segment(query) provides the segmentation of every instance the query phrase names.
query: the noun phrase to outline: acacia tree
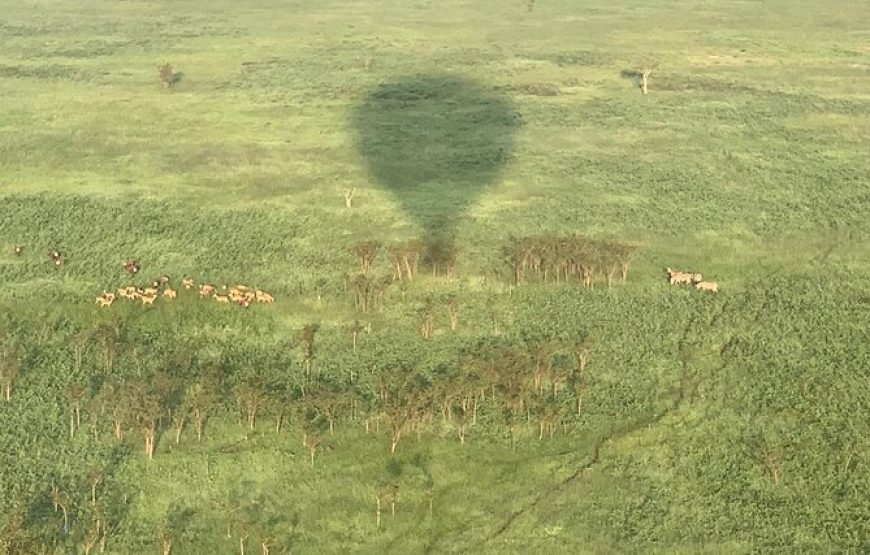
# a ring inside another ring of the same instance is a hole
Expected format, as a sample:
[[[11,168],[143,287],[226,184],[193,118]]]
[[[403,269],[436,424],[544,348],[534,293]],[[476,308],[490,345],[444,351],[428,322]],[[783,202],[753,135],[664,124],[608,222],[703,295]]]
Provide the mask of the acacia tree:
[[[175,81],[175,73],[170,63],[165,63],[157,66],[159,79],[163,85],[164,89],[169,89]]]
[[[66,397],[70,405],[69,424],[70,422],[70,437],[73,437],[75,432],[81,425],[81,404],[88,390],[83,384],[75,382],[68,385],[65,390]]]
[[[576,401],[577,412],[578,416],[582,411],[582,407],[584,395],[589,383],[589,377],[586,370],[589,360],[591,350],[595,343],[595,338],[591,336],[587,335],[569,350],[574,361],[574,367],[569,379]]]
[[[394,479],[380,483],[375,489],[376,517],[376,527],[380,530],[381,522],[382,506],[386,504],[390,505],[391,516],[395,516],[395,510],[398,497],[399,485]]]
[[[456,331],[459,320],[459,311],[460,307],[458,299],[455,294],[449,294],[445,299],[447,309],[449,318],[451,331]]]
[[[137,381],[131,386],[132,403],[137,425],[142,432],[144,440],[144,450],[149,459],[153,459],[157,435],[164,412],[164,401],[153,385],[142,381]]]
[[[20,346],[7,342],[3,342],[0,346],[0,387],[2,387],[2,394],[6,401],[10,401],[13,385],[20,373],[22,366],[23,351]]]
[[[354,320],[353,324],[348,324],[347,329],[350,333],[352,337],[352,352],[356,355],[357,349],[358,337],[366,328],[358,320]]]
[[[347,251],[354,255],[360,265],[360,270],[362,274],[368,274],[371,269],[374,260],[380,251],[383,245],[380,241],[368,240],[356,243],[348,247]]]
[[[116,357],[126,346],[126,331],[122,320],[118,316],[108,321],[97,324],[91,334],[99,346],[101,363],[105,372],[111,372]]]
[[[240,407],[246,416],[246,421],[250,430],[254,430],[257,415],[262,406],[268,401],[269,394],[264,380],[260,377],[254,377],[246,380],[236,388],[236,394]]]
[[[297,334],[297,340],[301,348],[301,354],[302,362],[306,377],[310,380],[311,376],[311,369],[312,363],[315,357],[315,342],[316,334],[319,330],[319,324],[313,323],[304,326]]]
[[[658,63],[653,61],[646,61],[641,64],[640,74],[641,82],[641,88],[644,95],[648,94],[648,81],[650,76],[653,72],[658,67]]]
[[[426,298],[421,307],[417,310],[420,324],[419,325],[419,331],[423,339],[430,339],[434,332],[434,301],[430,298]]]
[[[206,375],[197,382],[187,396],[190,400],[190,414],[195,427],[198,442],[202,440],[204,426],[209,414],[215,407],[218,403],[219,399],[217,393],[217,384],[214,377]]]

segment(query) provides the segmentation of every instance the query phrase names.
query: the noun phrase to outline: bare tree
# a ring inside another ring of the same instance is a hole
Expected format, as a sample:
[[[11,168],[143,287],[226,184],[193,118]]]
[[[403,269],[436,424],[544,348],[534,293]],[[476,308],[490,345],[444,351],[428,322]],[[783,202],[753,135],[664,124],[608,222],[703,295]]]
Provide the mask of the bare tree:
[[[658,67],[658,63],[649,61],[645,62],[641,65],[640,75],[641,79],[641,90],[645,96],[648,92],[648,81],[650,76],[653,72]]]

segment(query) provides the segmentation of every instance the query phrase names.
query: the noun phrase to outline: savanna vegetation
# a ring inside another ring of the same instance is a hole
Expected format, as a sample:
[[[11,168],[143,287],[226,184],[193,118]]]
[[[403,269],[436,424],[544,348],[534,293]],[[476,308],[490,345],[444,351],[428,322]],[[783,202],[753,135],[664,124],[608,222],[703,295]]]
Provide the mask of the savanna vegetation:
[[[870,404],[870,163],[870,14],[863,2],[592,1],[366,2],[151,2],[15,0],[0,10],[0,552],[5,553],[583,553],[864,553],[870,549],[868,408]]]

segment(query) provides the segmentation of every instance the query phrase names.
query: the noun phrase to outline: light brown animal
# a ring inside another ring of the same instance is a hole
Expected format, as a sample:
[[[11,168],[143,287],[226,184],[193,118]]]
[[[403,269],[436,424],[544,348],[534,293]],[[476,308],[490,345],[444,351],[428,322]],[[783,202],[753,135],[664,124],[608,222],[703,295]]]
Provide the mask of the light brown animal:
[[[152,285],[151,287],[145,287],[142,293],[145,296],[156,296],[159,290],[159,288]]]
[[[270,303],[274,301],[274,299],[272,295],[264,291],[256,290],[255,293],[255,298],[257,302]]]
[[[174,289],[170,288],[166,288],[163,292],[162,294],[164,298],[173,299],[177,297],[177,293]]]
[[[153,305],[154,302],[156,298],[156,294],[153,294],[149,295],[142,295],[140,298],[143,305]]]
[[[191,289],[194,285],[193,279],[191,278],[186,278],[182,279],[182,285],[187,289]]]
[[[230,300],[229,296],[220,294],[216,294],[214,297],[215,300],[220,303],[228,303],[231,301]]]
[[[669,281],[670,285],[679,284],[688,284],[692,283],[692,274],[690,273],[674,270],[670,268],[666,268],[666,272],[668,273]]]
[[[113,303],[114,299],[107,298],[102,296],[96,298],[96,304],[97,304],[101,307],[109,307]]]
[[[248,298],[242,298],[235,302],[237,302],[237,304],[243,308],[247,308],[251,305],[251,300]]]
[[[696,289],[704,291],[718,292],[718,286],[717,282],[704,281],[700,281],[694,285]]]
[[[131,299],[137,299],[140,295],[136,286],[127,286],[118,289],[118,295],[124,298]]]
[[[160,275],[155,281],[159,283],[161,285],[167,284],[171,280],[170,276],[166,275]]]
[[[201,297],[206,298],[210,297],[215,291],[215,287],[210,284],[203,284],[200,288],[200,293]]]

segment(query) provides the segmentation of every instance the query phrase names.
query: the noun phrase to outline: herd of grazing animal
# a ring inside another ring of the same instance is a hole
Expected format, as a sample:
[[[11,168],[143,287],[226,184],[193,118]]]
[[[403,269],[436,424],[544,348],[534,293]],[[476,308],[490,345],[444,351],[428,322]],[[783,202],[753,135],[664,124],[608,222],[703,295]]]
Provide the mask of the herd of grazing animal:
[[[101,307],[109,307],[118,298],[140,301],[144,305],[152,305],[159,296],[166,300],[177,299],[178,291],[170,286],[171,277],[162,275],[151,282],[148,286],[143,288],[133,285],[125,286],[118,289],[116,294],[105,289],[100,296],[96,297],[96,303]],[[218,303],[233,303],[245,308],[249,307],[253,302],[269,303],[274,301],[274,297],[269,293],[243,285],[237,285],[227,290],[225,285],[220,291],[213,285],[205,283],[199,286],[199,296],[204,299],[214,298]],[[189,290],[196,287],[192,278],[184,278],[181,283],[184,288]],[[127,270],[127,262],[124,269]]]
[[[685,284],[694,286],[698,290],[703,291],[718,292],[718,286],[717,282],[711,281],[704,281],[702,274],[694,272],[690,272],[666,268],[666,272],[668,276],[669,283],[672,285],[680,285]]]

